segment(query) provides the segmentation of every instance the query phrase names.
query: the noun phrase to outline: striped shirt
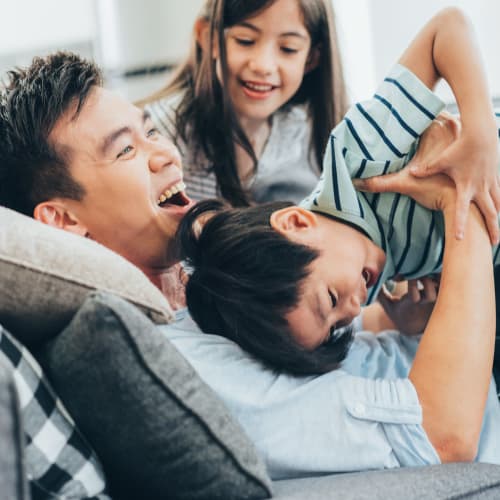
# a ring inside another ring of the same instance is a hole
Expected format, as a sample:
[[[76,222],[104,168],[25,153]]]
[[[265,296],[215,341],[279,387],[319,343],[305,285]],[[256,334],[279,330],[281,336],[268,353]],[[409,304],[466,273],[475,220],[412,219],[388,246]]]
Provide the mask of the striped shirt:
[[[444,220],[441,212],[427,209],[408,197],[397,193],[384,193],[378,194],[357,192],[352,183],[352,178],[366,178],[398,171],[404,167],[414,155],[420,136],[444,107],[444,103],[412,73],[401,65],[397,65],[379,87],[372,99],[353,105],[340,124],[333,129],[324,157],[323,172],[315,190],[301,204],[304,208],[336,218],[358,228],[386,252],[386,264],[377,282],[369,291],[367,304],[374,301],[383,283],[397,274],[410,280],[441,271],[444,246]],[[500,260],[496,246],[493,250],[495,263]]]
[[[287,200],[297,203],[310,193],[318,181],[320,171],[313,152],[310,147],[312,128],[306,106],[294,106],[284,108],[273,114],[270,134],[258,163],[256,174],[243,186],[249,190],[252,200],[258,203],[279,200]],[[175,142],[181,154],[184,168],[184,179],[188,196],[196,201],[211,198],[221,197],[213,167],[198,146],[193,140],[186,144],[177,137],[175,122],[175,112],[180,102],[180,95],[169,97],[152,102],[145,107],[156,127],[167,137]]]

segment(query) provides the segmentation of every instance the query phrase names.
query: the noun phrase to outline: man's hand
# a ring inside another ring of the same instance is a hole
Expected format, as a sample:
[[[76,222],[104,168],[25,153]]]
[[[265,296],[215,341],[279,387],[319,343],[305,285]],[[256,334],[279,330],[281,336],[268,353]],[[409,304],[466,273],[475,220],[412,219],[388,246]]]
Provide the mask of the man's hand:
[[[447,113],[441,113],[423,135],[416,154],[409,164],[410,172],[416,177],[425,177],[440,173],[448,175],[453,181],[456,187],[457,193],[455,223],[455,234],[458,239],[463,238],[470,202],[474,201],[480,210],[485,220],[492,244],[498,243],[499,236],[498,215],[500,208],[500,186],[497,172],[498,156],[498,141],[496,128],[493,123],[472,127],[468,130],[462,129],[460,122],[457,118]]]
[[[455,206],[456,200],[456,191],[452,181],[445,175],[439,174],[424,178],[418,178],[411,175],[408,166],[400,171],[395,173],[373,177],[365,179],[353,179],[353,183],[357,190],[372,192],[394,192],[403,194],[412,198],[420,204],[431,210],[443,210],[449,206]]]
[[[417,280],[413,280],[408,283],[408,292],[400,297],[395,296],[390,293],[383,287],[377,298],[387,315],[394,324],[397,330],[406,335],[416,335],[423,332],[433,310],[437,295],[439,284],[439,280],[433,277],[426,277],[418,281],[422,284],[417,286]]]

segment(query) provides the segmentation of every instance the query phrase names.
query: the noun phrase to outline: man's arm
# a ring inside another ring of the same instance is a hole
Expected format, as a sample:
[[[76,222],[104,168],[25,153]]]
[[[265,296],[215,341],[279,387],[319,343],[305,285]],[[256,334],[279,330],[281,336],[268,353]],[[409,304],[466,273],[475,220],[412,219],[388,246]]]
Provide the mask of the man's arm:
[[[451,181],[442,175],[416,180],[406,169],[394,174],[362,181],[362,188],[376,192],[395,191],[412,197],[431,210],[442,210],[444,215],[446,240],[439,293],[433,312],[421,340],[409,377],[417,392],[423,411],[423,426],[443,462],[472,460],[476,454],[491,375],[495,332],[495,313],[492,254],[488,236],[482,216],[476,206],[472,204],[463,241],[453,238],[453,229],[456,205],[456,195]]]

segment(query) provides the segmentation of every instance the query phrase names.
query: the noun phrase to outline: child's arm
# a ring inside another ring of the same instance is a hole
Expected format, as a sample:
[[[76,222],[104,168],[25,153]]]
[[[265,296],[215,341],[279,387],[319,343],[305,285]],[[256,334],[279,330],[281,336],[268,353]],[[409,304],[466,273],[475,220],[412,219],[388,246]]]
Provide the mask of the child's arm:
[[[484,216],[492,242],[497,243],[499,234],[497,213],[500,209],[500,191],[497,173],[498,140],[496,126],[486,78],[481,59],[471,24],[460,10],[453,8],[448,8],[436,15],[421,31],[403,54],[399,62],[418,76],[429,88],[433,88],[441,77],[447,81],[454,92],[461,115],[462,130],[458,139],[441,153],[428,162],[415,162],[411,170],[413,175],[426,176],[439,172],[444,173],[454,180],[457,190],[455,233],[459,239],[463,236],[470,201],[474,201]]]

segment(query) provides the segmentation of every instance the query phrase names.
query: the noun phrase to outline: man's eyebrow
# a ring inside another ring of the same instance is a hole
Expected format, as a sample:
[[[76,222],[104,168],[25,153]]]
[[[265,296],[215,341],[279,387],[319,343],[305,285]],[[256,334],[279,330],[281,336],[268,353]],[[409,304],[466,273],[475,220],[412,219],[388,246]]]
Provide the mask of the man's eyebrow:
[[[99,148],[99,151],[103,157],[108,153],[109,149],[118,138],[125,134],[131,134],[133,129],[129,126],[123,126],[104,137]],[[144,124],[150,117],[150,113],[147,111],[143,111],[142,116],[142,123]]]
[[[279,34],[279,37],[298,37],[298,38],[306,40],[307,38],[305,35],[299,32],[295,31],[287,31],[289,32],[284,32]],[[256,26],[251,23],[243,21],[239,23],[236,26],[244,27],[252,30],[258,33],[261,33],[261,30]]]

